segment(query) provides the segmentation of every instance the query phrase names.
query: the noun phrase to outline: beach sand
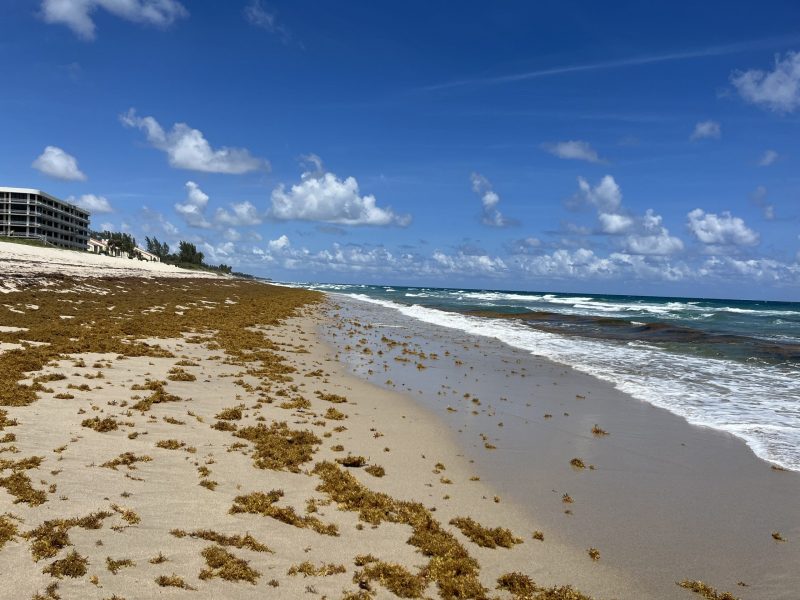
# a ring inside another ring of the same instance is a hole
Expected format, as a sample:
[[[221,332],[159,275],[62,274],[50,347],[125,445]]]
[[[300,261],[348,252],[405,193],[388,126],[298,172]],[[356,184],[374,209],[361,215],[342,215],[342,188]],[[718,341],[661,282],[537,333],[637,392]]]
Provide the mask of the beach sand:
[[[320,322],[318,294],[235,280],[120,279],[94,280],[90,292],[85,282],[62,279],[8,293],[3,297],[3,343],[22,345],[2,352],[0,484],[2,598],[139,598],[179,596],[217,598],[284,597],[392,597],[390,590],[405,596],[484,597],[495,594],[499,576],[526,571],[546,545],[534,539],[526,517],[475,477],[472,465],[436,420],[406,395],[390,392],[347,374],[314,333]],[[536,581],[541,585],[589,582],[596,577],[625,586],[613,568],[582,557],[590,573],[567,580],[555,571]],[[566,587],[551,597],[581,598]]]
[[[675,581],[701,580],[744,599],[797,598],[798,476],[770,469],[736,439],[705,430],[625,396],[604,383],[497,343],[419,325],[314,293],[228,278],[173,278],[166,275],[97,279],[56,277],[50,265],[18,263],[0,302],[0,520],[0,598],[202,598],[513,597],[497,584],[515,584],[518,598],[584,598],[575,589],[598,598],[693,598]],[[605,437],[590,433],[595,423],[609,431]],[[585,468],[571,467],[571,458],[582,458]]]

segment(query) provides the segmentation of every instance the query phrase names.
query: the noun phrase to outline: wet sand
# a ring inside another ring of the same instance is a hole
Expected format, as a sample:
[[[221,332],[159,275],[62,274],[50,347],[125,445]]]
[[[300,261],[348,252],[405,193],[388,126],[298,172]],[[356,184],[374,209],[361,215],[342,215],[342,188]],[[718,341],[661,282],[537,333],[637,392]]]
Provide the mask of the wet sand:
[[[608,598],[684,598],[692,596],[674,583],[685,579],[700,580],[742,598],[796,600],[800,595],[800,473],[776,470],[755,456],[745,443],[729,434],[688,424],[684,419],[619,392],[607,383],[492,340],[418,322],[387,308],[334,296],[340,316],[349,321],[353,336],[329,329],[322,335],[342,349],[349,343],[353,350],[340,352],[352,371],[388,389],[403,390],[437,416],[444,431],[454,433],[467,458],[472,459],[479,474],[551,539],[578,554],[591,546],[600,550],[600,563],[614,567],[629,582],[622,587],[599,581],[584,589]],[[580,563],[562,565],[567,573],[585,569]],[[579,470],[569,463],[576,457],[588,467]],[[595,424],[609,435],[592,434]],[[773,539],[773,531],[788,541]],[[369,329],[351,323],[370,323]],[[566,493],[574,502],[562,502]]]

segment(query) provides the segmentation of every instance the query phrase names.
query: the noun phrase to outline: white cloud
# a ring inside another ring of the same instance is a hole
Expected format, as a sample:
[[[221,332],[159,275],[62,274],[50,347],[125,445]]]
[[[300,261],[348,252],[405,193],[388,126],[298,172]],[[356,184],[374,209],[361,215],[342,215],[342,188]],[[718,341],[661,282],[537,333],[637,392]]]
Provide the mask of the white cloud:
[[[492,227],[505,227],[511,224],[502,214],[497,208],[500,198],[498,194],[494,191],[489,180],[479,173],[473,172],[470,176],[473,191],[478,194],[481,200],[483,212],[482,219],[482,224]]]
[[[268,243],[268,248],[270,252],[279,252],[289,247],[290,245],[290,241],[288,237],[284,234],[275,240],[270,240]]]
[[[276,14],[267,10],[262,4],[261,0],[252,0],[244,9],[244,15],[247,21],[251,24],[279,36],[284,43],[287,43],[291,37],[289,30],[282,24],[278,22]]]
[[[223,208],[217,208],[212,219],[207,218],[206,213],[210,197],[195,182],[189,181],[185,183],[186,191],[186,201],[174,204],[174,208],[187,224],[193,227],[208,229],[212,228],[222,230],[222,234],[229,240],[237,241],[242,235],[231,228],[236,227],[259,225],[263,220],[263,216],[253,204],[249,202],[234,203],[230,205],[230,210]]]
[[[162,27],[167,27],[180,18],[188,16],[188,12],[182,4],[176,0],[41,0],[41,15],[45,22],[52,24],[62,24],[68,26],[79,38],[92,41],[95,37],[95,24],[91,15],[98,9],[103,9],[118,17],[129,21]]]
[[[154,117],[141,117],[137,115],[135,109],[131,108],[127,113],[121,115],[120,120],[125,126],[138,128],[145,131],[148,141],[152,146],[165,152],[172,167],[204,172],[228,174],[241,174],[269,168],[269,164],[266,160],[252,156],[247,149],[223,147],[214,150],[201,132],[183,123],[175,123],[170,131],[166,132]]]
[[[501,258],[484,255],[468,255],[460,252],[455,255],[448,255],[436,250],[432,257],[435,264],[447,273],[480,273],[486,275],[497,275],[507,270],[507,266]]]
[[[189,225],[193,227],[206,228],[211,227],[211,223],[205,218],[205,210],[209,200],[209,196],[201,190],[195,182],[191,181],[187,181],[185,185],[187,196],[185,202],[175,204],[174,209],[184,220]]]
[[[582,160],[594,163],[599,163],[604,162],[588,142],[579,140],[570,140],[572,141],[559,142],[543,145],[544,149],[556,156],[563,159]]]
[[[622,201],[622,193],[620,188],[612,176],[606,175],[601,180],[599,184],[592,188],[584,178],[580,177],[578,179],[580,199],[596,207],[599,211],[609,213],[616,213],[620,209]]]
[[[662,217],[654,213],[653,209],[648,209],[641,221],[643,231],[629,235],[625,240],[625,247],[628,252],[637,255],[669,255],[682,251],[684,247],[682,240],[669,234],[669,230],[662,226]]]
[[[246,201],[241,203],[235,203],[231,205],[231,211],[221,208],[217,209],[214,216],[214,222],[219,225],[236,226],[250,226],[260,224],[263,220],[262,215],[252,203]]]
[[[60,148],[55,146],[47,146],[41,155],[34,160],[31,166],[44,174],[58,179],[76,181],[82,181],[87,179],[86,175],[79,169],[77,159]]]
[[[77,198],[71,195],[67,200],[67,201],[93,213],[109,213],[114,211],[110,203],[105,197],[92,194],[85,194]]]
[[[772,165],[780,157],[778,153],[774,150],[768,149],[764,153],[758,162],[758,166],[764,167]]]
[[[694,130],[690,136],[690,140],[711,139],[719,139],[721,136],[721,127],[718,122],[711,120],[699,122],[695,125]]]
[[[782,59],[779,54],[775,56],[775,69],[768,72],[756,69],[736,72],[731,75],[731,81],[745,101],[779,113],[790,113],[800,107],[800,52],[793,52],[789,51]]]
[[[634,220],[630,217],[626,215],[609,213],[600,213],[598,217],[601,226],[601,230],[605,233],[613,235],[624,233],[629,230],[634,225]]]
[[[688,213],[688,227],[697,239],[704,244],[716,247],[733,246],[753,246],[759,244],[759,234],[748,227],[741,218],[732,216],[729,212],[723,212],[719,215],[712,213],[708,213],[698,208]]]
[[[323,172],[321,162],[314,154],[307,159],[315,158],[313,170],[306,170],[301,177],[301,182],[287,190],[283,184],[274,189],[271,195],[271,208],[268,215],[279,220],[304,220],[356,226],[361,225],[383,226],[390,225],[407,226],[411,220],[410,215],[397,215],[389,207],[381,208],[376,205],[376,198],[372,195],[361,196],[357,180],[353,176],[341,179],[331,172]]]

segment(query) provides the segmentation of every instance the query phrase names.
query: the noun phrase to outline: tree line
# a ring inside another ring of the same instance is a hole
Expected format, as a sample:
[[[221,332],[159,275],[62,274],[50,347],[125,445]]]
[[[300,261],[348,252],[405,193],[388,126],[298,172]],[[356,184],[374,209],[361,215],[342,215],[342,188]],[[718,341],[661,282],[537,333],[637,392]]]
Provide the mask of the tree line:
[[[186,268],[199,268],[215,270],[224,273],[231,273],[232,267],[223,263],[219,265],[209,265],[204,262],[204,253],[198,250],[194,244],[183,240],[179,241],[177,252],[171,252],[168,243],[159,241],[156,237],[152,238],[145,236],[145,249],[150,253],[158,257],[163,262]],[[93,238],[108,240],[109,250],[118,250],[125,253],[131,258],[135,258],[137,245],[136,240],[130,233],[104,231],[102,232],[90,232]]]

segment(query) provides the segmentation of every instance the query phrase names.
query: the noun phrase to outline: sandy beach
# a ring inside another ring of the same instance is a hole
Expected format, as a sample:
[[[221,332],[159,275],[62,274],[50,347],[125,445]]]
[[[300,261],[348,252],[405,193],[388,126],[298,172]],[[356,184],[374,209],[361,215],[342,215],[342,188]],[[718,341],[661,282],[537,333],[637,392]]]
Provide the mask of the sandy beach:
[[[685,421],[625,396],[607,384],[494,342],[411,323],[333,296],[229,278],[197,278],[150,270],[99,279],[90,265],[74,266],[83,277],[67,277],[36,262],[0,257],[5,292],[0,303],[0,569],[4,574],[0,598],[357,598],[410,597],[475,598],[692,598],[677,582],[703,581],[719,590],[718,596],[694,583],[706,598],[796,599],[799,479],[796,473],[773,470],[734,438],[688,425]]]

